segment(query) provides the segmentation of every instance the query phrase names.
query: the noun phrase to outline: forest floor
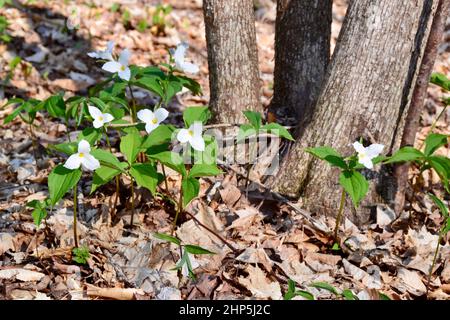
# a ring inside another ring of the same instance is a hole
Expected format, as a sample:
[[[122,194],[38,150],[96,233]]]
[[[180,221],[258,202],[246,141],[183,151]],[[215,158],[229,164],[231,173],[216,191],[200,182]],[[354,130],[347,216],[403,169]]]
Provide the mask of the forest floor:
[[[183,242],[199,245],[216,253],[211,256],[197,256],[196,281],[181,277],[173,269],[179,257],[178,248],[152,237],[153,232],[171,233],[172,212],[140,189],[137,196],[138,226],[131,231],[125,226],[130,220],[130,209],[120,197],[117,215],[113,222],[108,207],[114,195],[113,186],[105,186],[93,196],[89,196],[89,179],[83,179],[79,187],[79,231],[82,244],[88,246],[91,255],[85,266],[71,261],[73,203],[69,196],[53,210],[45,225],[37,230],[26,203],[34,199],[43,200],[47,194],[47,177],[52,168],[64,160],[44,151],[48,144],[65,142],[67,127],[61,122],[51,121],[38,114],[35,131],[40,146],[35,151],[26,125],[19,119],[0,127],[0,293],[0,299],[96,299],[100,298],[151,299],[281,299],[288,288],[288,279],[294,280],[298,288],[310,292],[317,299],[342,299],[341,292],[348,288],[360,299],[378,299],[381,292],[393,299],[424,299],[427,295],[427,277],[437,241],[441,216],[425,193],[408,192],[406,210],[397,218],[387,209],[379,207],[375,218],[370,225],[358,228],[346,218],[341,229],[345,244],[340,252],[331,250],[332,238],[320,230],[333,230],[334,217],[314,217],[314,225],[295,204],[266,201],[260,206],[262,190],[253,182],[248,198],[244,189],[245,181],[234,171],[245,172],[237,166],[217,178],[202,180],[200,197],[192,202],[187,211],[230,242],[234,251],[186,215],[175,233]],[[150,13],[159,1],[100,1],[94,0],[54,1],[23,1],[24,8],[2,8],[0,12],[11,22],[7,32],[13,37],[9,44],[0,44],[0,105],[13,96],[42,99],[62,90],[68,96],[87,93],[88,87],[106,76],[86,52],[105,48],[107,41],[114,40],[120,49],[128,48],[132,53],[131,64],[154,65],[167,60],[167,51],[183,40],[190,44],[188,57],[201,66],[196,79],[202,85],[203,95],[178,94],[169,107],[171,124],[181,123],[181,112],[185,106],[207,104],[209,95],[207,57],[201,0],[171,0],[162,2],[173,5],[164,34],[156,35],[148,29],[143,32],[136,30],[140,20],[150,20]],[[273,83],[275,3],[270,0],[260,0],[256,13],[263,104],[269,106]],[[450,299],[450,246],[447,238],[436,264],[428,295],[432,299]],[[441,112],[443,92],[431,85],[416,144],[420,146],[434,119]],[[450,75],[450,38],[447,30],[447,43],[442,46],[434,70]],[[344,0],[335,2],[333,21],[333,47],[346,10]],[[437,188],[439,177],[426,174],[423,178],[423,189],[444,197],[444,191]],[[137,90],[136,95],[141,105],[154,105],[155,98]],[[439,132],[449,134],[449,112],[436,125]],[[323,282],[337,288],[337,294],[311,286],[315,282]],[[67,33],[62,30],[68,16],[80,27]],[[180,181],[175,174],[168,178],[170,190],[175,194]],[[12,106],[0,110],[1,122],[13,110]],[[10,63],[17,55],[23,59],[13,70]],[[410,169],[411,184],[416,184],[415,169]],[[450,156],[448,147],[440,149],[443,155]],[[129,11],[129,22],[124,22],[124,11]],[[261,177],[254,173],[251,180],[258,181]],[[124,186],[120,195],[130,194]]]

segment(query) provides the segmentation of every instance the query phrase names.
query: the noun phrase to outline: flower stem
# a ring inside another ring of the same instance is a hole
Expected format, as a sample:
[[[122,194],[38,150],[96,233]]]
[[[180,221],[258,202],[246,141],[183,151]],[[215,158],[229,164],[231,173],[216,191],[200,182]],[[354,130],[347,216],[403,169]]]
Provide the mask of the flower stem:
[[[165,190],[168,194],[169,190],[168,185],[167,178],[165,170],[165,168],[164,164],[161,163],[162,168],[162,172],[164,177]]]
[[[131,209],[132,213],[131,215],[130,226],[133,227],[133,221],[135,212],[134,201],[134,180],[131,176]]]
[[[136,100],[135,100],[132,88],[130,84],[128,84],[129,90],[130,90],[131,100],[132,108],[131,113],[132,121],[135,122],[137,121],[136,102]]]
[[[336,222],[334,232],[334,239],[337,244],[338,241],[338,232],[340,223],[342,216],[345,203],[345,191],[343,188],[342,190],[340,204],[340,205],[337,217],[336,218]]]
[[[115,213],[117,205],[119,195],[120,187],[120,174],[118,174],[115,178],[115,182],[116,186],[114,202],[110,213],[112,217],[114,213]],[[105,136],[105,139],[109,148],[110,153],[112,153],[112,149],[110,141],[105,127],[103,127]]]
[[[432,134],[436,126],[438,121],[445,112],[447,108],[448,105],[446,103],[443,109],[435,119],[432,124],[430,131]]]
[[[443,232],[440,232],[437,245],[435,251],[431,267],[430,268],[427,281],[427,292],[428,294],[429,286],[430,284],[433,271],[437,258],[440,246],[440,242],[442,241],[443,236]]]
[[[179,200],[175,217],[173,222],[172,229],[172,235],[173,235],[175,230],[178,218],[180,214],[183,210],[183,190],[181,185],[180,190]]]
[[[78,244],[77,225],[77,205],[78,207],[77,192],[78,184],[76,184],[73,190],[73,195],[74,199],[73,200],[74,204],[73,211],[73,232],[75,248],[78,248]]]

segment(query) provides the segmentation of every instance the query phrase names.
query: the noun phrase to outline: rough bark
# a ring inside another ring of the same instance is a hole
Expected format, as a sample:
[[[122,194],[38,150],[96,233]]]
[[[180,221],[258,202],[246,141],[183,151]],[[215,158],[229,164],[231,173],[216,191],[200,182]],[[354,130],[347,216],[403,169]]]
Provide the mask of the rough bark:
[[[275,44],[274,94],[270,108],[273,113],[291,111],[299,120],[314,106],[321,88],[330,56],[330,49],[332,14],[332,0],[308,0],[304,1],[290,0],[277,0],[277,8]]]
[[[425,101],[427,94],[427,89],[430,77],[437,55],[439,46],[442,41],[447,18],[450,13],[450,0],[441,0],[438,7],[431,29],[420,70],[411,101],[410,109],[406,118],[405,125],[401,142],[401,146],[414,145],[415,140],[419,127],[420,117],[424,109]],[[395,199],[395,210],[398,214],[403,210],[405,201],[405,192],[408,180],[408,174],[409,164],[403,164],[396,167],[394,172],[397,179],[397,187]]]
[[[259,99],[260,95],[260,81],[258,67],[258,60],[255,23],[252,0],[204,0],[203,4],[208,54],[210,89],[210,105],[216,122],[235,123],[242,123],[245,119],[242,113],[243,110],[249,109],[262,112],[262,106]]]
[[[335,213],[338,206],[341,187],[338,184],[338,171],[329,167],[325,162],[318,161],[304,151],[306,147],[326,145],[332,146],[345,155],[354,154],[351,143],[362,138],[367,142],[373,140],[386,146],[386,152],[390,152],[390,146],[395,146],[396,136],[401,135],[411,96],[434,15],[436,11],[438,0],[386,0],[370,1],[352,1],[348,10],[332,61],[328,70],[324,86],[312,116],[303,120],[300,125],[299,137],[283,163],[273,185],[274,189],[283,194],[294,197],[302,196],[305,206],[312,212]],[[353,211],[351,217],[356,223],[365,223],[369,218],[374,204],[386,202],[392,205],[394,191],[392,179],[381,170],[380,172],[363,172],[372,181],[370,194],[357,212]],[[347,198],[347,208],[352,208]]]

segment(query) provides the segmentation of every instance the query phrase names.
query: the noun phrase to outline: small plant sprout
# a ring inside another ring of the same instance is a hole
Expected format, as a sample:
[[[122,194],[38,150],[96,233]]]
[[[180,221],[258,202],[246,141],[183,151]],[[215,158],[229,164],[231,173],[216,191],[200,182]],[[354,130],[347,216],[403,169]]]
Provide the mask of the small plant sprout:
[[[97,129],[103,127],[105,124],[110,122],[114,120],[114,118],[111,114],[107,113],[102,113],[102,111],[96,107],[92,106],[88,106],[89,113],[93,119],[93,127]]]
[[[65,168],[72,170],[80,168],[80,166],[85,170],[90,171],[94,171],[100,167],[100,163],[95,157],[90,154],[91,148],[89,142],[85,140],[81,140],[78,145],[78,152],[70,156],[67,160],[64,165]]]
[[[173,57],[175,64],[176,69],[177,69],[184,72],[185,73],[195,74],[199,72],[199,67],[193,63],[187,62],[185,56],[186,52],[189,47],[189,45],[185,42],[181,42],[183,43],[178,44],[176,49],[174,51],[172,50]]]
[[[88,56],[92,58],[111,61],[113,60],[113,53],[114,43],[113,41],[109,41],[107,44],[107,48],[105,50],[101,51],[96,51],[87,53]]]
[[[384,145],[378,144],[373,144],[367,147],[364,147],[361,143],[357,142],[354,142],[353,145],[354,148],[358,154],[358,162],[368,169],[373,169],[373,164],[372,160],[380,155],[384,148]]]
[[[77,247],[72,249],[72,260],[80,264],[87,264],[87,260],[88,260],[90,256],[89,249],[87,246],[83,246],[81,247]]]
[[[361,143],[355,142],[353,146],[358,154],[345,158],[342,156],[333,148],[326,146],[306,149],[307,152],[316,157],[327,162],[332,166],[337,167],[341,170],[339,177],[339,183],[342,187],[342,191],[339,208],[336,218],[336,222],[334,232],[334,237],[335,243],[333,248],[339,247],[338,240],[338,232],[340,223],[344,209],[346,192],[349,195],[355,207],[358,207],[360,203],[366,195],[369,189],[369,184],[365,177],[358,171],[364,168],[372,169],[374,165],[382,161],[384,157],[380,156],[384,146],[380,144],[373,144],[368,147],[364,147]]]
[[[137,114],[137,118],[144,122],[145,124],[145,129],[148,134],[149,134],[160,125],[161,121],[162,122],[168,117],[169,113],[165,108],[160,108],[154,111],[154,112],[148,109],[144,109],[140,110]]]
[[[198,121],[196,121],[187,129],[182,129],[178,132],[177,137],[177,139],[181,144],[188,143],[191,145],[194,150],[200,151],[204,151],[205,149],[205,143],[204,139],[202,135],[202,122]]]
[[[102,69],[111,73],[117,73],[118,75],[122,80],[129,81],[131,76],[131,71],[129,67],[129,59],[131,55],[130,51],[128,49],[124,49],[121,53],[117,61],[115,60],[109,61],[105,63],[102,67]]]
[[[200,266],[196,259],[194,255],[190,255],[189,252],[187,252],[185,248],[182,248],[182,255],[178,261],[177,262],[177,268],[181,268],[181,272],[183,276],[188,277],[195,277],[193,274],[193,270]]]

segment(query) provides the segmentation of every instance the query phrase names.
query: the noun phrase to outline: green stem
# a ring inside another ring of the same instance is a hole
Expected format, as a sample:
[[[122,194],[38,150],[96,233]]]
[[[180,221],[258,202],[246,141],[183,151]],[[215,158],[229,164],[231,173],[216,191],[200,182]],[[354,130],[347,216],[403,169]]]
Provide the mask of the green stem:
[[[130,226],[133,227],[133,221],[135,212],[134,201],[134,180],[131,176],[131,207],[132,213],[131,215]]]
[[[183,198],[183,190],[181,185],[180,190],[179,200],[175,217],[173,222],[172,231],[172,235],[174,234],[178,218],[183,209],[183,202],[182,204]]]
[[[77,197],[77,190],[78,184],[76,184],[74,188],[73,193],[74,198],[73,200],[74,204],[73,211],[73,231],[75,248],[78,248],[78,244],[77,225],[77,204],[78,206]]]
[[[428,294],[429,286],[430,284],[433,271],[437,258],[440,246],[440,242],[442,241],[443,236],[443,232],[441,231],[439,235],[438,242],[435,251],[433,259],[432,264],[429,271],[427,283],[427,292]]]
[[[132,111],[131,110],[132,121],[135,122],[137,121],[136,102],[131,85],[129,83],[128,87],[129,87],[131,97]]]
[[[115,178],[115,182],[116,186],[115,195],[113,206],[110,213],[111,215],[111,216],[115,213],[119,196],[120,186],[120,174],[118,174]],[[105,139],[109,148],[110,153],[112,153],[112,149],[110,141],[105,127],[103,127],[105,136]]]
[[[164,177],[165,190],[168,194],[169,190],[168,185],[167,178],[165,170],[165,168],[164,164],[161,163],[162,168],[162,172]]]
[[[446,104],[443,109],[436,118],[433,122],[431,127],[430,131],[432,134],[436,126],[438,121],[445,112],[447,108],[448,105]]]
[[[334,232],[334,239],[337,244],[338,241],[338,232],[340,223],[342,216],[345,203],[345,191],[343,188],[342,190],[340,204],[340,205],[337,217],[336,218],[336,222]]]

